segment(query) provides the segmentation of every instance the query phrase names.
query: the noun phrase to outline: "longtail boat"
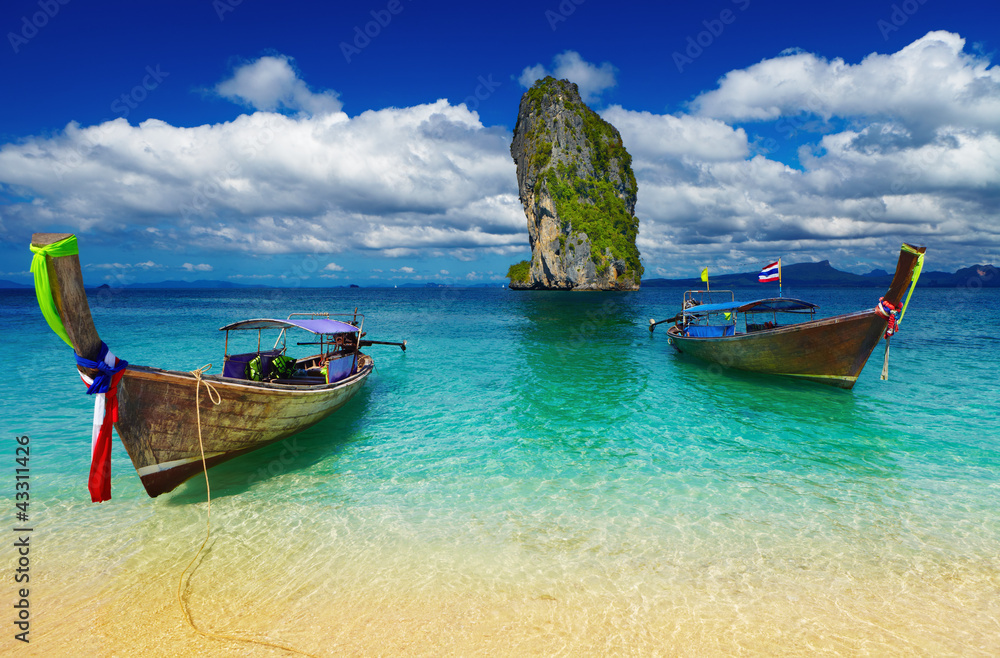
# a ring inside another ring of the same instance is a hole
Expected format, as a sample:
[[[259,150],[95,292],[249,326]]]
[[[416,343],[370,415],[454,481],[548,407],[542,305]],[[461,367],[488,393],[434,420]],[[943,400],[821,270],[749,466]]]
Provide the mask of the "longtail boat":
[[[93,323],[83,283],[75,235],[38,233],[32,236],[32,251],[36,253],[32,265],[40,307],[53,330],[76,351],[78,368],[90,394],[96,393],[90,488],[94,502],[110,499],[110,431],[112,422],[147,492],[152,498],[172,490],[192,476],[210,467],[289,437],[321,421],[343,406],[357,393],[373,370],[373,359],[359,349],[374,344],[397,345],[406,350],[406,343],[364,340],[364,316],[355,313],[340,321],[325,313],[296,313],[285,319],[252,319],[225,325],[224,372],[209,375],[205,369],[184,372],[130,364],[115,357],[102,342]],[[313,339],[299,344],[319,347],[318,352],[295,360],[286,355],[287,334],[292,330],[306,331]],[[241,354],[229,353],[229,332],[257,331],[257,349]],[[279,331],[273,347],[261,343],[263,330]]]
[[[925,248],[904,244],[901,249],[895,273],[888,290],[875,308],[815,320],[816,305],[802,300],[780,297],[738,301],[732,291],[685,291],[681,312],[665,321],[650,320],[650,332],[657,324],[674,322],[667,330],[668,341],[678,352],[733,369],[801,378],[846,389],[853,388],[871,353],[882,338],[887,339],[882,378],[887,378],[889,341],[902,318],[922,268]],[[729,300],[717,301],[719,297],[727,295]],[[806,313],[810,319],[800,321]]]

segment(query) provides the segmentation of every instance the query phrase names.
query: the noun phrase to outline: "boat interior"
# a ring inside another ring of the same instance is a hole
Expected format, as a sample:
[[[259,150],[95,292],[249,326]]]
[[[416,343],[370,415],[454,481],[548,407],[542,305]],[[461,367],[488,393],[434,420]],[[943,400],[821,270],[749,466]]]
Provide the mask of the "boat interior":
[[[743,335],[772,329],[815,319],[815,312],[818,306],[809,302],[790,298],[770,298],[747,301],[737,301],[732,290],[709,291],[705,290],[685,291],[682,312],[676,326],[681,336],[707,338]]]
[[[329,321],[330,313],[292,313],[286,321],[266,319],[243,321],[221,328],[226,331],[223,377],[237,379],[289,385],[312,386],[336,383],[357,373],[361,355],[357,348],[363,332],[360,325],[355,325],[359,318],[363,321],[363,314],[347,314],[351,321]],[[311,334],[312,340],[296,342],[296,346],[319,346],[319,352],[298,359],[287,354],[288,329],[303,329]],[[256,329],[256,349],[230,355],[230,331],[251,334]],[[271,342],[266,333],[273,334],[274,330],[278,332],[271,348],[263,347]],[[315,323],[316,319],[328,319],[326,324]]]

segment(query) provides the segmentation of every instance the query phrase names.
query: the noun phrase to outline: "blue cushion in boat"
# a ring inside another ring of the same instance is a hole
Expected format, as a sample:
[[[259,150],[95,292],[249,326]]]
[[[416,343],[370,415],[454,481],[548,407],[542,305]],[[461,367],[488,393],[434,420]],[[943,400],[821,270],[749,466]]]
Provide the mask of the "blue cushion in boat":
[[[690,337],[714,337],[733,336],[735,333],[735,325],[724,325],[722,326],[691,326],[687,328],[685,334]]]

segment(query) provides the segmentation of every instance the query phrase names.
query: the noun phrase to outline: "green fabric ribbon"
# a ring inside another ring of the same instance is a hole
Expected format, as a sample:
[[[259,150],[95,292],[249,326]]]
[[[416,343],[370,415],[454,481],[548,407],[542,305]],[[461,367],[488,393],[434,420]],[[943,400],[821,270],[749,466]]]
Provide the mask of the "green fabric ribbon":
[[[911,285],[899,315],[898,321],[901,321],[904,315],[910,299],[917,284],[917,282],[921,273],[924,261],[924,254],[922,253],[918,255],[918,259],[912,274]]]
[[[67,333],[57,308],[52,292],[47,264],[46,256],[59,257],[74,255],[78,254],[77,238],[74,234],[69,237],[49,245],[41,247],[30,245],[30,249],[34,254],[30,269],[34,276],[36,294],[41,311],[51,329],[72,349],[73,345]]]

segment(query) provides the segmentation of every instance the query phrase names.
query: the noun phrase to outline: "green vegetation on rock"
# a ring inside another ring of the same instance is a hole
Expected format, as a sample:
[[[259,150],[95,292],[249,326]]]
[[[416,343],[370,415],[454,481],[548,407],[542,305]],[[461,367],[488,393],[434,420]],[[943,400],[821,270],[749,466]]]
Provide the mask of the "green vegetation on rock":
[[[535,152],[535,161],[532,163],[540,169],[545,167],[549,162],[552,152],[552,144],[550,143],[540,141]]]
[[[524,260],[510,266],[506,275],[511,283],[520,283],[527,284],[530,280],[530,261]]]
[[[592,177],[576,178],[565,175],[565,166],[561,166],[554,170],[547,170],[544,181],[555,202],[556,210],[562,229],[569,234],[584,233],[589,239],[591,246],[591,258],[601,274],[608,269],[609,257],[626,262],[629,274],[638,282],[644,270],[635,244],[639,223],[638,219],[630,214],[610,182]],[[581,199],[595,199],[594,204]],[[564,174],[557,176],[556,171]]]
[[[637,184],[631,169],[631,157],[624,148],[620,136],[615,128],[590,109],[585,107],[575,110],[583,122],[584,133],[588,142],[592,145],[591,158],[591,164],[598,178],[608,178],[614,174],[622,181],[631,196],[635,196],[637,192]],[[612,170],[612,165],[617,165],[617,171]]]

